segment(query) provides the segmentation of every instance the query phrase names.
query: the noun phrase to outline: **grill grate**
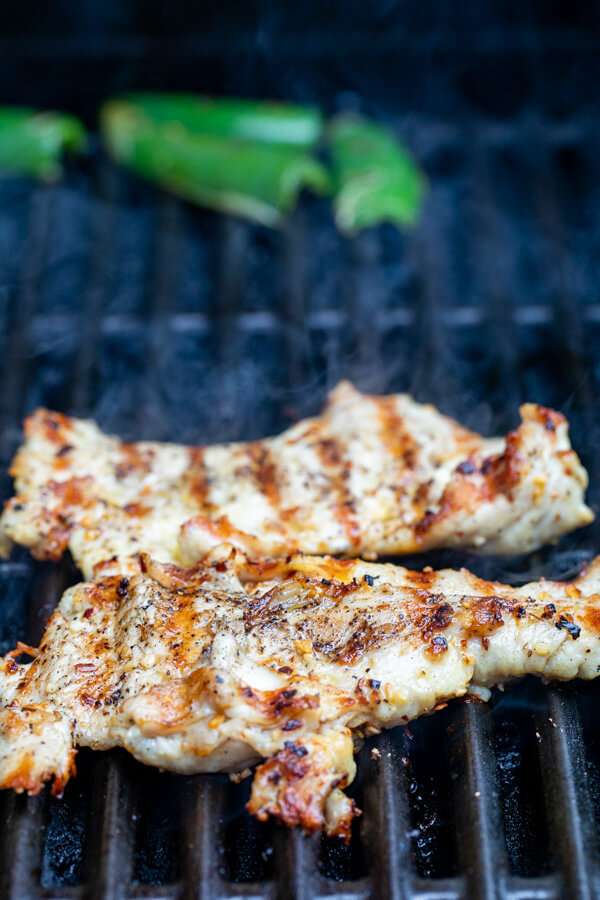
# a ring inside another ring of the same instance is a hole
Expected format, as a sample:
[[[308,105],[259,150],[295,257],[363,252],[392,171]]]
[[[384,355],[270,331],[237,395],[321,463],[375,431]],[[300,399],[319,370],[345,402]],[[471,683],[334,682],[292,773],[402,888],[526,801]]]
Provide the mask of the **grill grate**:
[[[319,408],[327,388],[344,376],[373,391],[408,390],[487,434],[514,425],[516,407],[524,398],[558,406],[571,416],[573,440],[590,472],[592,504],[599,502],[598,420],[600,309],[595,293],[598,230],[595,226],[593,131],[584,124],[552,126],[526,117],[514,124],[479,126],[469,133],[414,118],[407,132],[431,174],[432,189],[422,229],[407,237],[385,226],[347,243],[336,234],[325,202],[308,198],[282,234],[193,210],[121,175],[96,153],[87,171],[70,172],[64,185],[40,188],[15,180],[0,181],[0,305],[3,359],[1,413],[3,469],[18,442],[20,418],[37,403],[97,417],[103,427],[129,438],[150,437],[202,442],[259,437]],[[79,774],[62,800],[1,796],[0,896],[11,898],[283,898],[366,897],[511,900],[599,896],[598,839],[600,815],[600,730],[594,710],[599,690],[592,684],[549,689],[528,682],[485,703],[454,704],[436,716],[367,742],[359,755],[359,775],[351,791],[364,811],[349,848],[251,821],[242,810],[249,785],[231,785],[225,776],[182,778],[147,770],[120,752],[79,754]],[[20,638],[34,643],[64,587],[77,579],[71,564],[35,565],[22,552],[0,566],[2,651]],[[483,576],[519,580],[572,573],[600,545],[597,525],[527,559],[501,562],[441,552],[427,558],[432,565],[465,563]]]

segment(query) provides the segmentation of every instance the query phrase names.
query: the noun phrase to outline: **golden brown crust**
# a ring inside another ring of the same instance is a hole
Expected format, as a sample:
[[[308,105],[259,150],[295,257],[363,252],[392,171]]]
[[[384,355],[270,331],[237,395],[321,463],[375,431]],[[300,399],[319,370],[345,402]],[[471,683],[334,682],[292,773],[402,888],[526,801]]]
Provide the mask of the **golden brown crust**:
[[[91,577],[95,567],[112,558],[122,571],[141,549],[164,561],[191,563],[225,540],[255,558],[284,557],[297,552],[360,554],[369,558],[451,545],[497,553],[518,553],[534,549],[591,520],[591,513],[582,500],[588,477],[569,443],[566,419],[557,412],[530,404],[522,408],[522,423],[504,439],[484,439],[437,412],[402,395],[381,398],[363,395],[346,383],[337,386],[322,416],[300,422],[282,435],[249,443],[196,448],[150,443],[128,444],[102,434],[93,423],[38,409],[25,423],[26,442],[12,464],[18,495],[7,503],[0,525],[0,543],[5,553],[11,541],[27,545],[38,558],[58,559],[68,547],[85,576]]]
[[[478,578],[466,571],[412,572],[396,566],[300,555],[278,561],[250,561],[231,546],[221,546],[189,570],[140,554],[137,572],[125,576],[103,575],[101,580],[69,588],[52,617],[38,649],[21,644],[0,662],[0,786],[35,792],[53,777],[58,792],[72,773],[75,744],[103,748],[123,746],[145,763],[180,772],[241,770],[261,758],[266,760],[257,772],[248,809],[261,818],[271,816],[311,831],[322,828],[347,840],[357,809],[341,790],[354,776],[352,736],[379,731],[440,708],[451,699],[533,672],[547,679],[595,678],[600,670],[600,558],[572,583],[540,581],[517,589]]]
[[[319,747],[308,747],[302,743],[289,740],[279,752],[257,768],[253,782],[251,799],[246,805],[248,811],[262,821],[274,818],[289,826],[301,826],[307,834],[323,830],[347,843],[351,835],[352,820],[361,814],[353,800],[346,799],[342,814],[335,817],[335,821],[329,824],[327,820],[327,805],[333,791],[345,788],[349,779],[347,773],[339,774],[332,770],[330,756]]]

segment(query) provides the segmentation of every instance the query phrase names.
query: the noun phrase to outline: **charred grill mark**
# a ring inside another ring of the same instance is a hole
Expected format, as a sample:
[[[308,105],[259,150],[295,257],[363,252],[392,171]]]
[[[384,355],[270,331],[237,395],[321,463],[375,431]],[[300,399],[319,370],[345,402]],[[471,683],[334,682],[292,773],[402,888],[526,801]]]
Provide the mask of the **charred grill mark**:
[[[315,446],[329,482],[331,493],[336,497],[335,510],[335,517],[343,527],[348,540],[350,549],[358,547],[360,540],[360,530],[356,512],[356,501],[349,488],[349,483],[353,462],[344,458],[341,443],[334,437],[334,436],[317,440]]]
[[[387,646],[400,636],[403,626],[403,617],[401,613],[396,620],[382,625],[374,625],[364,619],[359,623],[349,640],[340,648],[316,644],[319,650],[326,653],[334,662],[343,664],[352,665],[359,661],[361,657],[370,652]]]
[[[38,409],[30,416],[25,420],[24,429],[26,437],[32,436],[40,429],[47,440],[53,443],[60,444],[65,443],[61,431],[68,433],[72,432],[72,420],[65,414],[58,412],[54,412],[44,409]]]
[[[92,480],[90,476],[84,477],[76,477],[63,481],[58,482],[53,480],[48,481],[48,488],[60,503],[64,507],[85,507],[90,505],[91,500],[89,496],[88,490],[91,485]]]
[[[43,541],[35,545],[31,549],[31,554],[35,559],[57,561],[61,559],[68,547],[73,528],[71,523],[61,522],[59,516],[57,524],[51,527]]]
[[[120,443],[121,459],[115,466],[115,477],[120,480],[134,473],[145,474],[149,471],[150,467],[149,461],[145,459],[140,450],[136,444],[128,443]]]
[[[436,512],[428,509],[422,518],[416,522],[414,528],[415,536],[418,541],[423,539],[433,526],[461,510],[472,513],[484,504],[492,502],[500,494],[506,496],[510,501],[513,488],[520,483],[523,458],[519,449],[521,442],[521,432],[519,427],[507,435],[505,450],[501,455],[485,458],[478,469],[470,457],[458,465],[442,496],[439,508]]]
[[[392,397],[387,397],[376,400],[381,433],[381,439],[384,453],[390,453],[393,458],[401,463],[403,469],[412,469],[418,464],[419,447],[406,427],[403,417],[399,414],[396,398]]]
[[[281,502],[280,477],[275,459],[266,442],[260,441],[250,442],[246,447],[246,452],[250,460],[250,473],[260,491],[267,499],[274,510],[278,510]]]
[[[76,525],[69,517],[72,513],[89,507],[93,501],[89,494],[91,477],[76,477],[63,481],[49,480],[47,490],[53,499],[43,510],[37,523],[39,527],[39,540],[31,546],[31,553],[37,559],[57,561],[62,557],[69,544],[71,535]],[[17,509],[19,498],[12,498],[6,505],[6,509]]]
[[[138,502],[128,504],[123,507],[123,511],[129,516],[135,518],[142,517],[152,512],[152,508],[144,505]]]
[[[215,508],[209,501],[211,489],[211,480],[206,467],[204,447],[189,447],[190,463],[186,473],[187,488],[190,494],[198,505],[199,509],[206,513],[211,511]]]

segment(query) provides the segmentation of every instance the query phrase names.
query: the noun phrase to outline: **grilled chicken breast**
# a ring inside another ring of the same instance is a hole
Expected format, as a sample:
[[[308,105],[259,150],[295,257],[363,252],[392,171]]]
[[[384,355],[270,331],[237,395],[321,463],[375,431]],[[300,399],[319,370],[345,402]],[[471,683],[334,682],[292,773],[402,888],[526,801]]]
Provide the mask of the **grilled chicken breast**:
[[[573,583],[537,582],[517,589],[479,579],[465,570],[412,572],[392,565],[300,555],[284,561],[253,563],[230,545],[222,545],[189,570],[142,556],[139,573],[80,584],[66,591],[49,623],[39,649],[19,647],[0,663],[0,786],[34,794],[50,779],[59,794],[74,770],[75,745],[104,749],[119,744],[144,763],[183,773],[241,770],[259,760],[248,809],[262,820],[270,816],[311,831],[322,828],[347,839],[356,809],[342,789],[354,778],[353,738],[407,722],[468,691],[485,697],[491,686],[532,672],[548,679],[595,678],[600,668],[600,557]],[[24,651],[34,658],[32,662],[18,662]]]
[[[341,383],[333,392],[322,416],[300,422],[279,436],[255,442],[203,447],[153,443],[128,444],[102,433],[94,423],[39,409],[25,423],[26,440],[11,466],[18,494],[8,502],[0,522],[0,547],[7,554],[13,541],[28,547],[36,557],[58,559],[68,547],[85,578],[92,578],[95,566],[112,558],[118,571],[135,552],[144,551],[163,562],[192,563],[224,540],[255,557],[284,557],[295,551],[366,556],[414,552],[444,545],[502,554],[526,553],[593,519],[583,499],[588,477],[569,443],[567,422],[561,414],[529,403],[521,408],[522,424],[505,438],[486,439],[463,428],[428,405],[419,405],[406,395],[374,397],[359,393],[348,383]]]

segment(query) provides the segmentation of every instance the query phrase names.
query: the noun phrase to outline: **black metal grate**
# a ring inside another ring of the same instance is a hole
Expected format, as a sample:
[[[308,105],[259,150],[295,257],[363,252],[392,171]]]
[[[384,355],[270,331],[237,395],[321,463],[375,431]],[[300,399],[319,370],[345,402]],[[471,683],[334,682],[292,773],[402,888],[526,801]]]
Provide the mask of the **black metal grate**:
[[[372,391],[408,390],[487,434],[515,425],[518,402],[529,399],[563,408],[572,420],[572,436],[590,472],[592,504],[600,500],[599,429],[600,335],[597,129],[592,120],[548,124],[531,115],[510,124],[484,122],[466,129],[415,116],[404,123],[404,133],[428,169],[432,187],[423,227],[409,237],[384,226],[349,242],[336,235],[326,202],[308,199],[281,234],[191,209],[117,173],[99,153],[59,186],[36,188],[20,180],[0,180],[1,445],[3,470],[19,439],[19,421],[36,403],[96,417],[102,426],[129,438],[150,437],[199,442],[255,438],[320,408],[327,388],[343,376]],[[500,898],[541,900],[599,896],[600,741],[595,684],[552,689],[528,682],[497,694],[491,704],[455,703],[435,716],[368,742],[359,755],[359,774],[351,791],[364,811],[349,847],[251,821],[242,809],[249,789],[221,776],[182,778],[145,769],[120,752],[78,754],[79,774],[62,799],[1,796],[0,895],[9,898],[324,898]],[[7,650],[19,638],[34,642],[65,586],[77,578],[71,564],[40,565],[21,553],[1,565],[0,649]],[[598,525],[528,558],[503,561],[440,552],[408,563],[467,564],[482,576],[520,580],[572,573],[600,547]]]

